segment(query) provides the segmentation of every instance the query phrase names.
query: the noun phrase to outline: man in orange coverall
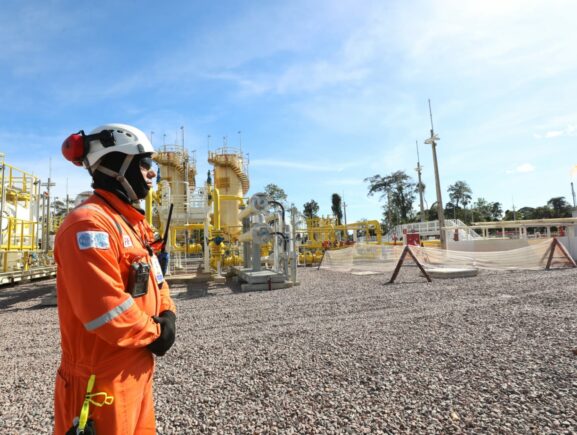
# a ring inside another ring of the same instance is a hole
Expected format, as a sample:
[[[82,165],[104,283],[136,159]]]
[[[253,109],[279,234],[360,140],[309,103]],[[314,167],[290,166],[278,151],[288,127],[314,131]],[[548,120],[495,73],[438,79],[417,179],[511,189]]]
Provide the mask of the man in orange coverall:
[[[55,385],[55,434],[97,433],[101,435],[156,434],[152,389],[154,355],[163,356],[175,341],[175,306],[169,295],[169,289],[151,245],[155,236],[138,204],[149,193],[155,173],[152,167],[153,146],[143,132],[133,127],[120,124],[110,124],[99,127],[87,135],[82,131],[67,138],[62,147],[63,155],[78,166],[84,165],[92,175],[94,194],[70,212],[60,227],[56,236],[54,253],[57,264],[57,294],[62,354]]]

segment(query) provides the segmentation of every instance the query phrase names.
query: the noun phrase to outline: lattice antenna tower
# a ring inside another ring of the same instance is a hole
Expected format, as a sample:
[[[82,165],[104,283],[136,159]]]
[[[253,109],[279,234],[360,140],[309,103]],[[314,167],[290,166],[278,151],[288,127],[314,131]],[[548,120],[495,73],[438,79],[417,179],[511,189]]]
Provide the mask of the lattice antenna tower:
[[[420,164],[419,150],[418,146],[418,142],[416,139],[417,161],[417,166],[416,170],[418,175],[418,185],[420,200],[420,210],[421,214],[420,218],[421,222],[424,222],[425,220],[424,205],[422,183],[421,175],[422,173],[422,167]]]

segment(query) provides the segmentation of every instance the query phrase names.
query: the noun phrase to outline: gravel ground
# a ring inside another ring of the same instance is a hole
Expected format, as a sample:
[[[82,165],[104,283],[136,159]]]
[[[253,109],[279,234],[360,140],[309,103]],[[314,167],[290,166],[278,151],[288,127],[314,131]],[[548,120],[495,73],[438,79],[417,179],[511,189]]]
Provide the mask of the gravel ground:
[[[279,433],[298,434],[333,433],[460,433],[577,434],[577,332],[577,269],[534,272],[485,273],[474,278],[426,281],[418,275],[415,268],[405,267],[394,285],[385,284],[388,277],[382,275],[358,276],[307,268],[299,269],[300,286],[291,289],[240,293],[214,283],[172,288],[178,311],[177,343],[167,356],[158,360],[155,382],[158,434],[206,433],[239,434]],[[53,280],[0,289],[0,372],[0,434],[51,434],[53,381],[60,354],[56,307],[42,307],[39,300],[55,286]]]

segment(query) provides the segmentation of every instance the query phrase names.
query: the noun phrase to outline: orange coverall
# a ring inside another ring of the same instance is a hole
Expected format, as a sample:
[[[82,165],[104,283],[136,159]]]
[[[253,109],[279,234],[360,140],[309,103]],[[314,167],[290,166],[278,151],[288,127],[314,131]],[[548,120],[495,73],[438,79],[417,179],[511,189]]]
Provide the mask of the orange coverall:
[[[104,392],[115,398],[112,404],[99,407],[90,404],[90,418],[94,421],[97,434],[156,434],[152,390],[154,356],[146,346],[160,337],[160,325],[151,318],[166,310],[175,311],[175,306],[169,294],[168,284],[164,280],[159,287],[150,256],[142,242],[152,242],[153,232],[142,213],[110,192],[96,190],[105,200],[94,195],[68,214],[56,236],[54,253],[57,266],[57,295],[62,354],[55,385],[55,434],[62,435],[72,426],[74,417],[79,416],[90,375],[96,375],[93,392]],[[133,298],[127,291],[129,267],[137,258],[151,265],[147,295]],[[138,237],[122,218],[106,201],[126,218],[136,232]],[[95,401],[103,402],[96,396]]]

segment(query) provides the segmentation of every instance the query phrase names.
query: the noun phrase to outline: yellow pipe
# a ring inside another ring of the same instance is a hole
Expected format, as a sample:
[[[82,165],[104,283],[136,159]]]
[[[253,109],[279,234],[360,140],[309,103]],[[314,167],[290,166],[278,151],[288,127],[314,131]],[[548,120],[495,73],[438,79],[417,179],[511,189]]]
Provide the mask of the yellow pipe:
[[[220,223],[220,195],[218,189],[215,187],[213,187],[212,192],[213,192],[214,206],[213,217],[214,215],[214,230],[219,231],[220,231],[221,228]]]
[[[150,190],[147,195],[145,199],[145,217],[149,224],[152,224],[152,208],[153,210],[152,204],[153,194],[152,190]]]
[[[176,244],[176,235],[177,231],[181,231],[190,229],[193,230],[204,230],[204,224],[186,224],[182,225],[174,226],[170,228],[170,245],[172,251],[183,251],[186,247]],[[209,225],[209,233],[212,226]]]
[[[3,272],[7,272],[8,258],[8,253],[11,249],[12,229],[12,222],[10,218],[8,221],[8,226],[7,228],[8,232],[7,237],[8,235],[8,245],[5,253],[4,254]]]

